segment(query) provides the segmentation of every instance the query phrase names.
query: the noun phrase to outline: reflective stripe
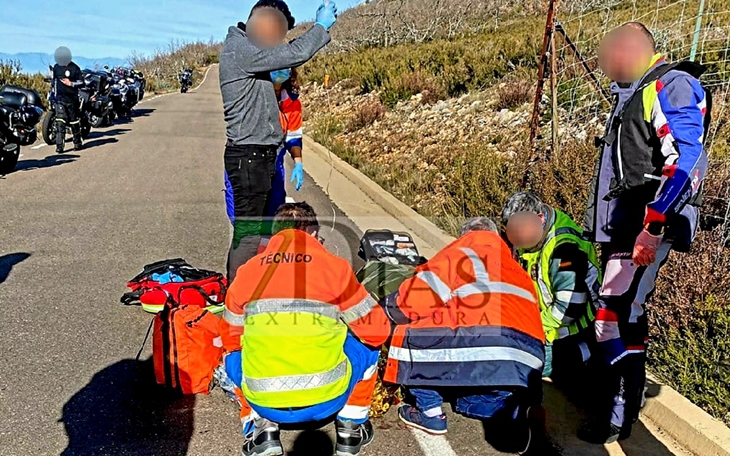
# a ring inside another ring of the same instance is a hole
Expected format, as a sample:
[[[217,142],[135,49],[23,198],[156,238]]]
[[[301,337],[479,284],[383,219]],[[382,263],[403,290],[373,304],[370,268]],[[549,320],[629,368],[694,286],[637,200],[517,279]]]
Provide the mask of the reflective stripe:
[[[577,292],[566,290],[556,291],[556,299],[560,301],[567,302],[570,304],[578,304],[587,302],[588,298],[588,294],[584,292]]]
[[[359,303],[354,306],[346,311],[342,312],[341,319],[346,323],[352,323],[369,314],[372,309],[377,305],[376,300],[369,295]]]
[[[443,349],[432,349],[416,350],[403,348],[392,346],[389,351],[389,358],[401,361],[416,363],[453,362],[459,362],[512,361],[520,363],[537,370],[542,369],[543,363],[540,359],[533,355],[522,350],[510,347],[474,347]]]
[[[235,313],[230,310],[226,308],[223,315],[223,319],[233,326],[243,326],[245,321],[244,315]]]
[[[319,301],[298,299],[265,299],[252,302],[246,306],[245,313],[245,319],[261,314],[280,313],[309,313],[324,316],[336,320],[340,318],[340,310],[334,305]]]
[[[599,269],[589,261],[588,271],[587,272],[586,283],[588,286],[590,291],[592,304],[593,303],[597,302],[600,292],[601,284],[599,279],[600,273]]]
[[[323,373],[313,374],[260,378],[256,379],[248,377],[244,378],[247,387],[251,392],[258,393],[296,391],[311,389],[322,387],[338,381],[342,379],[347,375],[348,362],[346,358],[341,363],[331,370]]]
[[[461,287],[454,292],[455,295],[464,298],[476,294],[481,294],[498,293],[514,295],[532,302],[536,302],[534,295],[529,291],[522,288],[506,282],[497,282],[491,281],[484,262],[471,248],[462,248],[462,250],[471,261],[474,269],[476,282]]]
[[[522,288],[506,282],[499,282],[491,281],[484,262],[475,251],[469,248],[460,248],[465,253],[472,263],[474,271],[475,282],[461,286],[457,289],[452,291],[449,286],[445,283],[433,271],[426,271],[418,273],[417,276],[427,284],[440,298],[445,305],[454,297],[466,298],[475,295],[497,293],[514,295],[533,302],[536,302],[533,294],[529,291]]]
[[[444,304],[450,300],[452,296],[452,292],[449,286],[444,283],[434,272],[430,271],[426,271],[417,273],[417,277],[424,281],[440,298]]]
[[[369,406],[365,406],[345,405],[338,414],[338,418],[348,420],[360,420],[368,418],[370,408]]]
[[[376,374],[378,366],[377,367],[377,364],[368,368],[365,372],[363,376],[363,380],[369,380]]]

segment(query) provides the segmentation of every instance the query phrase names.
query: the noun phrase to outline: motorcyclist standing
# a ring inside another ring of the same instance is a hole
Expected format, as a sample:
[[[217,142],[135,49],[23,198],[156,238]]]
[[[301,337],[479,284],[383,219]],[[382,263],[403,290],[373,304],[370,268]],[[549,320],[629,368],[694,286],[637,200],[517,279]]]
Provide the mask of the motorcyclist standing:
[[[54,55],[56,63],[53,69],[53,89],[55,94],[54,107],[56,114],[57,129],[56,140],[56,153],[64,153],[66,125],[70,125],[73,133],[74,150],[79,151],[83,147],[80,129],[79,110],[79,89],[83,84],[83,76],[80,67],[73,62],[71,52],[66,46],[61,46],[56,50]]]

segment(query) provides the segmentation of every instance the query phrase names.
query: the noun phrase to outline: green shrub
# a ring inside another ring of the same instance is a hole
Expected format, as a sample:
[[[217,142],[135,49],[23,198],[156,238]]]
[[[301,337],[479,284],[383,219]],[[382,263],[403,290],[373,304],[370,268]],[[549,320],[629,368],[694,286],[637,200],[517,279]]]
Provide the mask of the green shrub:
[[[422,44],[405,44],[382,48],[371,47],[352,52],[318,56],[304,66],[302,71],[304,82],[317,81],[321,83],[327,73],[335,80],[352,79],[358,80],[363,93],[379,91],[386,106],[394,106],[397,102],[405,100],[418,93],[427,92],[432,101],[460,95],[469,91],[492,85],[507,74],[523,69],[534,70],[539,49],[534,31],[540,22],[540,18],[530,18],[515,23],[491,33],[484,33],[452,40],[439,40]]]
[[[0,60],[0,86],[7,84],[17,85],[29,89],[35,90],[40,93],[45,104],[47,95],[50,89],[50,84],[44,82],[44,76],[40,73],[32,75],[22,73],[22,65],[16,61],[4,61]]]

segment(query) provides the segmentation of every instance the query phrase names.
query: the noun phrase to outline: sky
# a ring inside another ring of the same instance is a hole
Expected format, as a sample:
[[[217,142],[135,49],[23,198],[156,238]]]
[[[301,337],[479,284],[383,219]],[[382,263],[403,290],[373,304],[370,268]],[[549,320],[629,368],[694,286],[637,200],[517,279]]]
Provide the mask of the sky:
[[[223,39],[229,26],[245,20],[256,0],[124,0],[120,2],[80,0],[10,0],[14,5],[10,8],[4,8],[0,18],[0,52],[10,54],[33,52],[52,53],[58,46],[67,45],[75,55],[91,58],[115,57],[126,58],[134,51],[148,56],[159,48],[163,48],[173,39],[184,41]],[[287,0],[297,22],[313,19],[321,0]],[[336,0],[340,11],[357,4],[359,0]]]

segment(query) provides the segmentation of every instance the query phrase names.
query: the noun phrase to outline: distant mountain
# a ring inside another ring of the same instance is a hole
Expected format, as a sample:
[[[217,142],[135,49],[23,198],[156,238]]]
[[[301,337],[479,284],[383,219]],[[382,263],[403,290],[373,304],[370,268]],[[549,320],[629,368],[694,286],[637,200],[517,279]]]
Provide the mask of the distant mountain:
[[[21,62],[23,72],[33,74],[38,72],[47,73],[49,64],[54,64],[54,58],[52,54],[38,53],[30,53],[8,54],[0,53],[0,60],[5,61],[12,60]],[[80,56],[74,56],[74,62],[79,65],[82,69],[88,68],[92,69],[106,65],[111,67],[127,65],[127,60],[112,57],[102,58],[87,58]]]

